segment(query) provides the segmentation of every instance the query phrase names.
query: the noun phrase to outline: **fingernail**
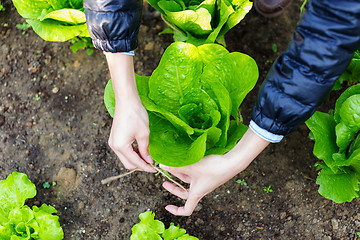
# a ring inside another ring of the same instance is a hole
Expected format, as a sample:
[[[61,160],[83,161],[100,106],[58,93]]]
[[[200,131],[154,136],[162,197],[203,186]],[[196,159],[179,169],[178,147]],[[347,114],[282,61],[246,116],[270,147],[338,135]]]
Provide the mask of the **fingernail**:
[[[159,163],[159,167],[162,168],[162,169],[167,171],[170,170],[170,167],[160,164]]]

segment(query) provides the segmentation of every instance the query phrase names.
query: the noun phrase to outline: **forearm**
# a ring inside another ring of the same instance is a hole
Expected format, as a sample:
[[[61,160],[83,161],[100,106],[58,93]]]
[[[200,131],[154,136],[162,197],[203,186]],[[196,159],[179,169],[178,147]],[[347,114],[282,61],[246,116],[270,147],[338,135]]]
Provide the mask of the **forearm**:
[[[140,101],[136,85],[134,70],[133,60],[133,56],[127,54],[117,53],[105,53],[107,60],[112,81],[115,98],[116,103],[120,104],[124,104],[136,101],[138,103]]]
[[[229,175],[233,176],[244,170],[270,143],[262,138],[256,134],[249,128],[247,131],[235,147],[224,156],[228,162]]]

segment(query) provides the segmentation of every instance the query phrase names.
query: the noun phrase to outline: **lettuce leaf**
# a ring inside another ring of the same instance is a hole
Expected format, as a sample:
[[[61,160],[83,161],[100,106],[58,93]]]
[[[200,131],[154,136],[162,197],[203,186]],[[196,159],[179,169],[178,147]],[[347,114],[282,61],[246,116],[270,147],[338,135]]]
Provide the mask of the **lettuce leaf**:
[[[360,184],[360,100],[360,83],[349,88],[343,92],[336,102],[334,115],[319,112],[315,112],[314,114],[306,123],[315,138],[314,155],[324,162],[319,162],[317,165],[320,171],[316,183],[320,185],[319,192],[321,195],[338,203],[349,202],[355,198],[359,198]]]
[[[165,22],[170,27],[162,33],[170,33],[174,34],[174,41],[186,41],[197,46],[208,43],[214,43],[216,42],[225,45],[224,35],[232,28],[239,23],[252,8],[252,2],[248,0],[198,0],[194,1],[184,0],[147,0],[149,4],[161,13]]]
[[[165,229],[165,225],[160,221],[154,219],[155,215],[152,211],[147,211],[140,214],[139,217],[141,221],[132,227],[132,234],[129,240],[198,240],[198,238],[186,234],[186,230],[174,225],[172,222],[169,227],[170,228]]]
[[[241,117],[238,109],[245,96],[254,86],[258,77],[258,70],[255,61],[247,55],[240,53],[230,53],[223,47],[217,44],[207,44],[197,47],[188,43],[177,42],[170,45],[164,53],[159,65],[150,77],[136,75],[136,82],[140,98],[149,115],[150,138],[149,151],[154,160],[165,165],[178,167],[192,164],[209,154],[222,154],[232,149],[246,131],[247,127],[241,123]],[[115,108],[115,102],[111,81],[108,82],[104,96],[105,105],[112,116]]]
[[[82,37],[89,37],[83,5],[83,0],[13,0],[13,3],[19,13],[40,37],[47,41],[63,42],[72,39],[77,36]]]
[[[60,240],[64,238],[64,234],[62,229],[58,220],[59,217],[52,214],[57,212],[54,207],[44,204],[39,208],[34,205],[32,209],[24,204],[27,198],[33,198],[36,194],[36,189],[34,184],[29,180],[25,174],[16,172],[12,172],[5,180],[0,181],[0,239],[6,240],[27,239],[45,239]]]

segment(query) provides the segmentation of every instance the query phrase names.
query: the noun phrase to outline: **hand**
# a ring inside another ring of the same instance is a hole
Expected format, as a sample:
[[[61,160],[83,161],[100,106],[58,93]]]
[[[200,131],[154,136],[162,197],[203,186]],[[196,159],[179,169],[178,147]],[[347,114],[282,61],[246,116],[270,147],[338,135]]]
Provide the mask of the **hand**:
[[[166,210],[175,215],[186,216],[190,216],[201,199],[206,195],[229,180],[237,174],[245,169],[253,160],[269,143],[258,136],[249,129],[235,147],[235,148],[226,154],[222,155],[210,155],[205,157],[195,164],[183,167],[171,167],[160,165],[161,168],[167,171],[186,183],[190,183],[190,188],[186,191],[175,185],[169,182],[164,182],[163,187],[171,193],[181,198],[186,200],[185,206],[179,207],[172,205],[166,206]]]
[[[109,145],[120,159],[126,169],[132,170],[135,169],[139,169],[148,172],[157,172],[148,163],[152,164],[153,162],[148,152],[149,138],[149,124],[148,115],[145,109],[140,102],[135,101],[133,102],[129,102],[122,104],[118,103],[116,106],[111,130],[109,138]],[[140,155],[134,150],[132,144],[136,139]]]
[[[154,168],[148,165],[153,163],[148,151],[149,139],[149,124],[148,115],[142,104],[137,91],[133,63],[133,56],[120,53],[106,53],[106,55],[112,80],[115,97],[115,111],[111,130],[108,143],[125,167],[130,170],[137,169],[149,172],[157,172]],[[138,145],[140,155],[134,150],[132,145],[135,139]]]

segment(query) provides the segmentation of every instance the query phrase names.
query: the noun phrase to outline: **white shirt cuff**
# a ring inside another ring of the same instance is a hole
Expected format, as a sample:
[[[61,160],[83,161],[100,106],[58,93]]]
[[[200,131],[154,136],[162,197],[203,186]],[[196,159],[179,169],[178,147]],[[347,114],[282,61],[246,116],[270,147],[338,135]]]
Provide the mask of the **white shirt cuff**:
[[[119,52],[126,55],[135,56],[135,52],[134,51],[131,51],[127,52]],[[102,52],[106,55],[107,52],[104,51]]]
[[[260,137],[267,141],[268,141],[272,143],[276,143],[280,142],[283,138],[285,136],[281,135],[274,134],[266,130],[261,128],[252,120],[251,119],[249,126],[250,129]]]

